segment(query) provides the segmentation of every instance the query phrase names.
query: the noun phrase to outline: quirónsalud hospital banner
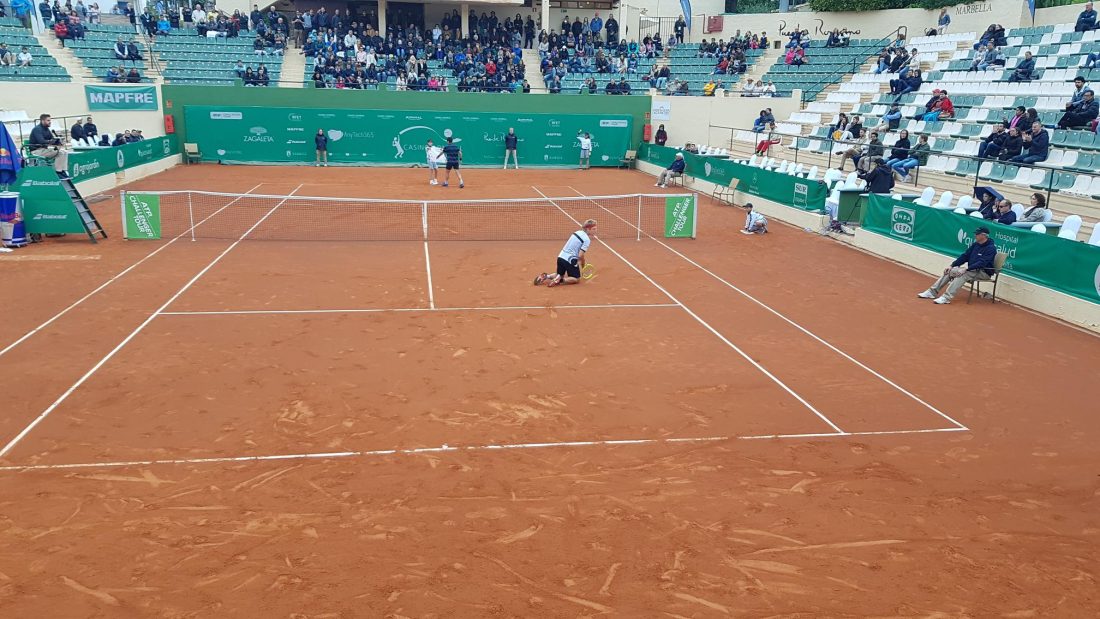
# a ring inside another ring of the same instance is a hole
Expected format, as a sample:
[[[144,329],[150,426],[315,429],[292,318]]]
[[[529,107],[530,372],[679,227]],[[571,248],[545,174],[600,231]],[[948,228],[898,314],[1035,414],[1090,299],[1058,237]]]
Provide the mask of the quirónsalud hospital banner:
[[[69,175],[75,182],[79,182],[104,175],[111,174],[139,165],[150,163],[179,153],[175,138],[169,137],[159,137],[130,143],[116,147],[107,147],[73,151],[68,158]]]
[[[733,179],[738,179],[737,191],[755,196],[798,209],[808,211],[822,211],[828,192],[824,183],[737,163],[731,160],[697,155],[674,148],[642,143],[638,155],[641,160],[664,167],[671,164],[676,154],[683,152],[686,164],[685,175],[727,187]]]
[[[313,163],[315,154],[315,135],[322,129],[327,137],[328,162],[403,166],[426,165],[425,146],[428,139],[441,148],[449,136],[462,148],[464,166],[502,165],[505,152],[505,136],[512,127],[518,138],[518,161],[528,166],[577,166],[580,132],[590,132],[592,141],[591,166],[617,166],[631,144],[631,115],[578,114],[525,114],[490,112],[468,112],[350,109],[307,109],[231,106],[187,106],[184,111],[187,142],[197,143],[203,160],[248,163]]]
[[[1007,254],[1005,272],[1011,276],[1095,303],[1100,303],[1100,247],[1051,235],[1032,232],[1028,229],[1003,225],[941,209],[917,205],[911,202],[894,200],[885,196],[871,195],[863,220],[864,230],[955,258],[973,242],[973,230],[980,225],[988,227],[998,250]]]

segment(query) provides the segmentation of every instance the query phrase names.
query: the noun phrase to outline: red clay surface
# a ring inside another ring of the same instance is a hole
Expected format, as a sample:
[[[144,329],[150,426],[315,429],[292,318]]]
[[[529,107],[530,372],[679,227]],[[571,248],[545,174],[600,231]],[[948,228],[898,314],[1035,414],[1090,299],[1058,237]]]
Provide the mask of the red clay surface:
[[[699,239],[668,244],[928,403],[907,396],[652,240],[609,239],[590,250],[599,275],[581,286],[552,290],[530,286],[532,275],[551,268],[561,241],[431,242],[431,296],[422,242],[242,242],[179,296],[166,312],[413,308],[416,312],[195,315],[159,315],[17,443],[1,464],[20,466],[552,442],[833,432],[815,410],[848,433],[953,428],[932,406],[966,425],[970,431],[436,452],[332,458],[0,471],[0,615],[18,617],[674,616],[940,616],[1079,617],[1095,615],[1100,502],[1095,394],[1081,382],[1097,372],[1100,339],[1005,304],[935,305],[914,298],[927,277],[790,227],[775,224],[769,236],[741,236],[742,210],[704,204]],[[176,241],[0,357],[5,386],[0,443],[10,441],[230,245],[230,240]],[[468,171],[466,190],[428,187],[420,171],[310,169],[301,187],[282,169],[194,166],[148,178],[130,187],[414,199],[530,197],[650,192],[651,178],[635,172]],[[0,259],[0,273],[10,294],[1,301],[0,350],[164,243],[119,241],[116,199],[93,205],[113,238],[96,246],[69,236]],[[770,379],[700,322],[704,322],[776,377]],[[576,308],[571,305],[655,305],[675,302],[684,307]],[[540,308],[430,311],[435,307]]]

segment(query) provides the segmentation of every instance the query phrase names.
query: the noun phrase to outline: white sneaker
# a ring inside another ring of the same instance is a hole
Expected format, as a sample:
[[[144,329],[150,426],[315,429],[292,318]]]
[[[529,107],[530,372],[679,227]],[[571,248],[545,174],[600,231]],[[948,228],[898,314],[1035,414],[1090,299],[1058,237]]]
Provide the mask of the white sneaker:
[[[434,179],[430,179],[429,184],[432,185],[437,185],[438,183],[438,181]]]
[[[926,290],[916,295],[920,298],[927,299],[932,299],[937,298],[935,294],[928,290]]]
[[[654,187],[660,187],[663,186],[659,183],[655,183]]]
[[[748,230],[743,229],[739,231],[742,232],[740,233],[747,235],[751,235],[754,233]]]
[[[944,296],[940,296],[934,300],[934,303],[940,305],[949,304],[950,302],[951,301]]]

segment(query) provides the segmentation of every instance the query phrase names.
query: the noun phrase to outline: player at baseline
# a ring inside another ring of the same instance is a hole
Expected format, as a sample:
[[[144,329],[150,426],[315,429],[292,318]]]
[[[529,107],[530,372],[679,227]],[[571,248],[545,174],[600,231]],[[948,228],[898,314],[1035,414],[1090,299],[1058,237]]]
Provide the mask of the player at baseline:
[[[588,219],[583,224],[582,229],[572,233],[566,242],[557,259],[556,275],[552,277],[547,273],[540,274],[534,281],[535,286],[545,282],[549,288],[561,284],[576,284],[581,282],[581,272],[586,263],[586,256],[591,240],[591,235],[595,233],[597,228],[597,222],[593,219]]]
[[[445,172],[445,178],[442,184],[445,187],[449,186],[449,181],[451,170],[454,170],[460,183],[459,188],[464,188],[464,182],[459,169],[462,156],[461,148],[457,145],[453,143],[453,137],[446,137],[447,144],[443,148],[443,153],[446,157]]]
[[[438,168],[439,158],[442,153],[442,149],[434,145],[432,140],[428,139],[425,149],[427,166],[429,170],[429,185],[438,185]]]

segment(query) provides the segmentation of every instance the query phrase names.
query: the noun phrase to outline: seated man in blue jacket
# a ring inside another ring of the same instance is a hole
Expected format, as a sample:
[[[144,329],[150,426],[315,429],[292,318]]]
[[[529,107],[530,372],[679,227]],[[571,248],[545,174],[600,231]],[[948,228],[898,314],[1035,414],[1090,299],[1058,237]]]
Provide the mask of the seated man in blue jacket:
[[[1080,13],[1075,25],[1075,32],[1083,32],[1097,28],[1097,13],[1093,7],[1093,3],[1090,2],[1085,5],[1085,9]]]
[[[975,240],[944,272],[942,276],[928,289],[918,294],[920,298],[933,299],[936,304],[948,304],[962,287],[974,280],[988,280],[992,274],[997,251],[995,244],[989,239],[989,229],[983,226],[975,229]],[[947,286],[946,290],[940,297],[940,290]]]
[[[682,153],[677,153],[673,162],[659,175],[658,180],[655,186],[660,187],[667,187],[668,181],[675,177],[682,176],[686,168],[686,163]]]
[[[1021,163],[1032,164],[1044,161],[1048,158],[1050,137],[1048,132],[1043,128],[1040,121],[1034,121],[1030,132],[1023,133],[1024,151],[1019,155],[1011,158],[1011,161]]]

